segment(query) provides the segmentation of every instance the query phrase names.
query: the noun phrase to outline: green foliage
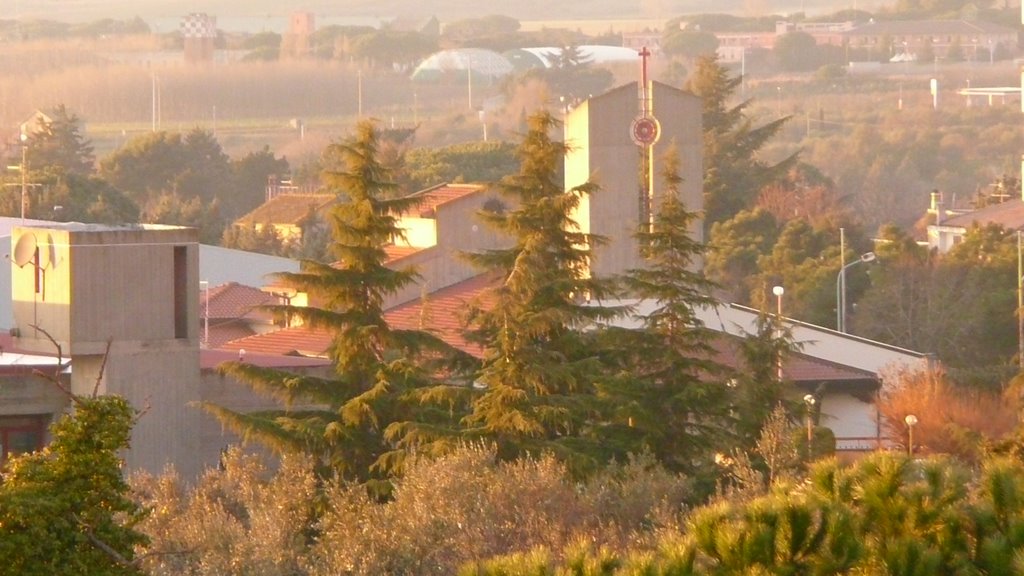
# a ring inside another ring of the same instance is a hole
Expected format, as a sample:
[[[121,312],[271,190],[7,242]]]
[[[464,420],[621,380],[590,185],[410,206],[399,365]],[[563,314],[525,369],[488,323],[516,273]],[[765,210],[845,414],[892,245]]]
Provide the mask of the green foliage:
[[[185,226],[191,226],[198,229],[200,242],[208,244],[216,244],[221,237],[224,223],[220,214],[219,199],[205,204],[200,197],[184,197],[174,192],[162,192],[148,200],[142,209],[142,221],[149,223]]]
[[[742,303],[750,302],[750,294],[759,287],[757,279],[759,257],[769,253],[776,242],[781,229],[774,216],[762,207],[750,211],[745,210],[738,213],[732,218],[712,225],[706,267],[707,275],[726,291],[730,301]]]
[[[300,320],[304,325],[331,333],[333,339],[327,351],[337,374],[332,378],[297,377],[293,374],[261,368],[239,362],[225,364],[222,369],[258,391],[290,404],[301,401],[318,407],[308,411],[277,411],[261,414],[241,414],[207,404],[206,409],[233,428],[282,452],[300,451],[309,455],[322,467],[344,478],[367,482],[386,491],[386,479],[399,472],[412,441],[388,427],[414,420],[425,426],[451,420],[448,411],[423,408],[415,398],[415,389],[434,384],[428,360],[450,352],[439,340],[420,331],[391,330],[383,316],[383,299],[416,279],[413,269],[393,270],[384,265],[386,254],[383,247],[402,235],[397,216],[418,202],[418,198],[384,199],[393,186],[388,169],[378,160],[379,132],[371,121],[358,123],[354,136],[330,146],[324,157],[327,164],[322,178],[327,188],[346,199],[333,208],[328,219],[331,229],[330,255],[337,266],[306,259],[299,273],[279,273],[279,280],[307,295],[320,306],[272,306],[273,312]]]
[[[474,142],[476,143],[457,144],[440,148],[417,148],[409,151],[405,158],[406,166],[412,190],[421,190],[441,183],[460,182],[492,182],[518,170],[514,144],[503,142]]]
[[[94,169],[93,147],[81,134],[81,121],[76,115],[68,111],[63,103],[46,112],[50,118],[48,122],[40,118],[38,126],[29,130],[27,144],[27,163],[30,170],[46,170],[83,175],[91,174]]]
[[[713,33],[699,30],[685,29],[687,30],[674,30],[662,39],[661,48],[666,55],[692,58],[715,53],[720,42]]]
[[[268,145],[259,150],[248,153],[240,159],[230,160],[231,180],[224,183],[221,193],[217,194],[227,215],[239,215],[248,213],[265,201],[268,178],[272,176],[283,177],[290,174],[290,167],[286,158],[276,156]]]
[[[784,34],[776,40],[772,50],[778,65],[782,70],[788,72],[813,70],[822,64],[817,43],[814,37],[805,32],[795,31]]]
[[[162,132],[153,132],[135,138],[100,162],[100,175],[116,187],[124,191],[138,203],[143,204],[162,193],[175,193],[187,199],[198,198],[205,202],[211,202],[231,179],[229,160],[212,133],[196,128],[186,134]]]
[[[860,303],[855,325],[858,332],[870,338],[914,349],[936,353],[944,364],[958,368],[1006,365],[1016,352],[1016,323],[1012,313],[1016,305],[1016,236],[997,226],[970,228],[963,242],[944,257],[930,256],[896,229],[888,229],[894,240],[879,250],[880,267],[872,273],[872,283]]]
[[[769,315],[762,311],[758,316],[754,332],[745,335],[739,343],[739,353],[744,365],[733,382],[734,408],[736,415],[735,432],[740,448],[752,447],[757,441],[774,411],[781,408],[790,418],[796,413],[789,398],[781,369],[787,357],[796,347],[789,330],[783,325],[777,315]]]
[[[732,106],[728,102],[740,84],[742,78],[729,76],[727,68],[718,62],[717,54],[698,57],[696,69],[685,87],[701,98],[703,107],[705,227],[709,230],[713,224],[729,219],[742,210],[751,208],[760,189],[782,177],[797,160],[794,155],[780,162],[770,164],[758,159],[757,154],[781,129],[788,118],[780,118],[758,127],[754,126],[746,111],[749,100]]]
[[[672,147],[665,157],[663,199],[656,211],[653,229],[637,234],[644,267],[630,270],[622,282],[629,295],[646,301],[653,308],[636,318],[643,324],[640,330],[607,329],[610,346],[621,359],[617,374],[601,386],[612,410],[606,432],[624,453],[651,452],[669,469],[694,477],[710,464],[709,452],[727,445],[730,422],[726,387],[718,380],[724,368],[713,361],[712,334],[698,318],[698,308],[715,304],[711,294],[713,286],[698,269],[704,247],[691,236],[698,215],[687,208],[679,198],[680,177],[676,147]]]
[[[612,86],[614,79],[613,74],[606,68],[595,66],[593,62],[583,56],[579,46],[570,44],[562,47],[556,51],[544,54],[550,64],[548,68],[531,69],[516,80],[520,85],[536,78],[542,80],[547,85],[552,96],[563,98],[566,103],[582,101],[592,95],[600,94]]]
[[[75,413],[62,417],[51,429],[53,440],[45,450],[12,458],[6,465],[0,487],[0,563],[6,571],[27,576],[60,574],[89,576],[141,574],[134,560],[136,547],[146,544],[146,538],[135,527],[144,514],[142,508],[130,499],[129,489],[121,474],[120,451],[128,448],[135,412],[123,398],[114,395],[90,398],[74,397]]]
[[[139,221],[140,211],[138,206],[121,192],[102,179],[95,177],[70,174],[45,188],[38,202],[30,207],[29,217],[62,221],[114,224],[134,223]]]
[[[758,267],[761,272],[761,285],[781,285],[785,287],[787,306],[785,312],[787,316],[798,318],[818,325],[829,326],[834,325],[836,298],[836,280],[840,262],[838,237],[833,230],[814,228],[804,220],[793,219],[786,223],[770,252],[759,259]],[[859,284],[853,281],[856,273],[864,274],[864,270],[847,270],[848,299],[852,302],[856,293],[848,288]],[[852,260],[848,254],[848,262]]]
[[[220,243],[223,247],[271,255],[288,257],[291,252],[291,247],[285,243],[274,226],[268,223],[258,226],[247,226],[235,225],[226,229]]]
[[[586,275],[590,249],[600,238],[581,232],[571,215],[583,197],[595,190],[591,183],[563,191],[560,168],[567,147],[548,136],[558,121],[544,111],[529,118],[529,128],[518,150],[520,172],[504,177],[496,186],[512,207],[504,212],[481,212],[483,221],[511,237],[511,247],[466,255],[472,263],[502,281],[486,295],[493,304],[485,309],[478,306],[469,313],[470,337],[484,346],[483,366],[476,380],[484,387],[464,421],[468,436],[495,440],[504,459],[552,450],[579,471],[591,467],[602,459],[594,402],[594,383],[602,370],[584,330],[621,313],[616,310],[586,301],[599,302],[610,293],[606,281]]]
[[[392,68],[411,68],[438,49],[437,39],[415,31],[403,31],[381,30],[359,36],[351,44],[351,55],[374,64],[379,67]]]
[[[263,31],[249,36],[243,40],[241,47],[248,50],[267,49],[272,49],[276,50],[280,48],[281,42],[281,35],[275,32],[269,31]]]

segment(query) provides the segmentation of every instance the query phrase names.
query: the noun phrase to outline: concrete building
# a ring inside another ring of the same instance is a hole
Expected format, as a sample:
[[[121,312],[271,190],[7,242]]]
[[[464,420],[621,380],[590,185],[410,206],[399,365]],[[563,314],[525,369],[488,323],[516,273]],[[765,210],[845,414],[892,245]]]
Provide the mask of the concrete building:
[[[69,388],[77,395],[120,394],[144,413],[133,430],[133,447],[125,457],[129,469],[159,470],[171,463],[190,476],[199,472],[188,464],[198,448],[199,414],[183,408],[199,397],[198,275],[198,245],[196,229],[162,226],[112,226],[69,224],[60,226],[14,228],[12,239],[12,294],[14,347],[37,354],[53,354],[57,348],[73,365]]]
[[[640,260],[635,234],[650,218],[650,211],[659,205],[664,185],[660,177],[663,158],[671,147],[676,147],[682,172],[681,199],[690,211],[698,212],[703,209],[702,112],[700,98],[656,81],[652,82],[649,94],[650,112],[660,125],[660,135],[651,147],[638,146],[631,131],[632,123],[640,114],[640,84],[635,81],[583,102],[568,113],[565,120],[565,140],[571,149],[565,160],[565,185],[567,189],[591,180],[601,188],[582,200],[575,217],[581,231],[606,237],[607,243],[594,248],[591,272],[596,275],[611,275],[635,267]],[[696,222],[691,231],[695,239],[703,241],[702,225]],[[641,173],[644,162],[650,162],[646,183]]]
[[[48,439],[48,426],[73,406],[69,397],[57,387],[42,380],[35,371],[45,371],[75,394],[120,394],[141,412],[132,433],[132,447],[125,455],[126,469],[161,473],[170,464],[187,482],[218,463],[222,449],[241,441],[195,405],[204,401],[241,411],[267,409],[276,406],[216,371],[216,364],[240,357],[239,351],[200,350],[203,328],[200,306],[200,251],[196,229],[153,225],[116,226],[40,223],[12,228],[9,278],[11,318],[0,338],[0,460],[16,453],[41,448]],[[235,267],[249,268],[237,277],[260,280],[266,272],[298,271],[295,261],[218,248],[206,263],[208,277],[219,283]],[[325,376],[332,370],[325,359],[252,353],[241,355],[247,363]],[[257,301],[253,294],[238,295],[235,283],[212,294],[229,297],[230,303],[214,298],[213,310],[233,307],[243,317]]]
[[[874,48],[883,47],[890,42],[896,56],[904,53],[914,59],[923,51],[929,51],[937,58],[945,58],[952,47],[959,46],[964,59],[972,61],[983,60],[988,61],[992,53],[1002,50],[1014,55],[1017,51],[1017,30],[982,21],[950,20],[915,20],[911,21],[873,21],[841,33],[852,48]]]

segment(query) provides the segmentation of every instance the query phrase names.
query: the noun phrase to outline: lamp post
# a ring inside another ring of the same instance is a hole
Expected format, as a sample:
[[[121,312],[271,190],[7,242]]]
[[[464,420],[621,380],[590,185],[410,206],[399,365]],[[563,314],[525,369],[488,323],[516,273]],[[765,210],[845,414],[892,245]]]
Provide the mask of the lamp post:
[[[810,460],[812,456],[813,436],[813,408],[816,402],[816,400],[813,394],[807,394],[803,397],[806,407],[806,418],[807,440],[807,450],[808,460]]]
[[[786,291],[782,285],[777,285],[772,288],[772,292],[775,296],[777,305],[776,310],[776,324],[777,328],[776,337],[782,338],[782,297]],[[777,359],[777,378],[781,381],[783,377],[781,350]]]
[[[909,457],[913,457],[914,444],[913,443],[913,434],[914,426],[919,422],[916,416],[912,414],[908,414],[904,420],[907,426],[908,430],[908,444],[907,448]]]
[[[22,151],[22,158],[20,166],[21,178],[21,206],[20,213],[22,223],[24,223],[26,215],[27,189],[27,135],[23,130],[20,135]]]
[[[863,254],[856,260],[848,264],[842,265],[837,275],[836,290],[837,326],[837,330],[842,333],[846,333],[845,317],[846,307],[846,289],[845,274],[847,269],[855,265],[862,263],[869,263],[876,260],[876,256],[874,252],[868,252]]]

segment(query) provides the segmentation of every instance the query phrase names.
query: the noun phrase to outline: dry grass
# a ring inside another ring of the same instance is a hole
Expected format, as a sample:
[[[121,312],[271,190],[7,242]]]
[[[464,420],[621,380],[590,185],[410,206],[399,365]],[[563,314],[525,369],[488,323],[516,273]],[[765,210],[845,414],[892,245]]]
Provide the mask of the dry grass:
[[[1002,396],[979,390],[972,390],[956,387],[939,368],[913,371],[907,370],[888,375],[879,402],[879,412],[889,439],[896,445],[907,447],[908,433],[905,417],[912,414],[918,419],[913,429],[915,453],[943,453],[974,461],[980,457],[986,445],[1011,435],[1017,425],[1017,412],[1015,404]]]

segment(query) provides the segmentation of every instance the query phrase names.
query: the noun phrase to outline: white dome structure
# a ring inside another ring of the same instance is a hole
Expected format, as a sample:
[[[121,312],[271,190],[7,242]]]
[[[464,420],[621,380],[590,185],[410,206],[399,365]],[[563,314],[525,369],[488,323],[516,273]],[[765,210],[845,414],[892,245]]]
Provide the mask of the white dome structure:
[[[447,76],[465,76],[467,71],[471,71],[472,77],[487,80],[494,80],[512,73],[513,67],[511,63],[499,53],[490,50],[474,48],[465,48],[440,51],[433,54],[418,65],[412,74],[411,79],[419,81],[439,80]]]
[[[551,68],[553,61],[563,52],[561,47],[526,47],[507,51],[503,54],[518,71],[527,70],[533,68]],[[639,55],[636,49],[618,46],[596,45],[581,45],[576,47],[583,62],[598,65],[623,62],[634,63],[639,63]]]

